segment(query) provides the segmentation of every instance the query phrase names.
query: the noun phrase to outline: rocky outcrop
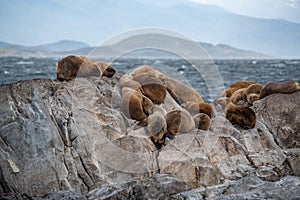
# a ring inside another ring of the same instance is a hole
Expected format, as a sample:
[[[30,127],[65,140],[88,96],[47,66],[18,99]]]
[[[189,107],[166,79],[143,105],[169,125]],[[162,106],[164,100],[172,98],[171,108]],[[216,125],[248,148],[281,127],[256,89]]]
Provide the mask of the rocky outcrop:
[[[252,199],[298,199],[300,195],[300,181],[299,183],[300,178],[298,177],[287,176],[275,182],[270,182],[264,181],[259,178],[255,176],[250,176],[248,177],[244,177],[238,180],[234,181],[230,181],[223,184],[218,185],[205,188],[198,188],[193,190],[182,192],[178,194],[171,197],[171,199],[177,200],[186,199],[192,200],[192,199],[223,200],[229,200]]]
[[[169,139],[159,151],[150,139],[146,128],[138,126],[135,121],[126,118],[119,108],[120,95],[117,85],[121,75],[117,74],[112,78],[80,78],[67,82],[60,82],[46,79],[19,82],[0,86],[0,190],[1,198],[27,198],[31,197],[51,199],[67,197],[71,199],[81,198],[96,199],[124,199],[138,197],[145,199],[162,199],[166,197],[178,199],[197,197],[201,198],[230,199],[235,194],[241,198],[269,198],[273,193],[276,197],[299,197],[300,152],[299,142],[300,124],[300,92],[289,94],[274,94],[255,102],[253,107],[258,118],[254,129],[245,130],[232,125],[221,112],[217,112],[208,131],[193,130],[188,133],[176,135],[174,139]],[[266,196],[258,196],[267,191]],[[237,189],[241,184],[243,189]]]

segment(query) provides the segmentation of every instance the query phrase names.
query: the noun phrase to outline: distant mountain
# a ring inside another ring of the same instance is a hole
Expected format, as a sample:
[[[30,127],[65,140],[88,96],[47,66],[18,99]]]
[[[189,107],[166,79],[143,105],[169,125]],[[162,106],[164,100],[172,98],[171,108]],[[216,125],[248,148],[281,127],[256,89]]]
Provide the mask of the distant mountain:
[[[3,1],[2,7],[10,9],[2,9],[1,15],[4,21],[1,26],[0,38],[6,38],[11,37],[20,38],[20,32],[23,38],[30,38],[35,36],[37,32],[40,37],[49,38],[58,38],[54,35],[58,30],[63,32],[66,37],[71,36],[81,41],[96,44],[112,36],[125,31],[143,27],[159,27],[174,30],[184,34],[196,41],[203,41],[215,44],[226,44],[241,49],[245,49],[257,52],[262,52],[269,55],[281,58],[288,57],[300,58],[300,24],[290,22],[285,20],[277,19],[263,19],[244,16],[233,13],[219,7],[210,5],[178,0],[176,1],[183,3],[168,5],[166,2],[164,6],[140,0],[121,1],[109,0],[93,1],[77,0],[76,3],[67,3],[63,1],[35,1],[34,6],[24,1],[18,1],[20,5],[16,6],[10,1]],[[28,28],[33,24],[37,27],[44,27],[40,29]],[[17,28],[14,22],[19,22]],[[47,24],[45,27],[45,19],[47,19]],[[27,17],[24,21],[22,16]],[[12,15],[13,12],[19,15]],[[55,9],[55,15],[52,14]],[[11,16],[9,19],[5,16]]]
[[[209,56],[210,54],[213,58],[218,59],[248,59],[252,58],[261,59],[271,58],[271,56],[265,54],[247,50],[243,50],[229,46],[229,45],[222,44],[214,45],[207,43],[200,43],[200,44],[207,52]]]
[[[13,45],[11,44],[6,42],[0,41],[0,47],[7,47]]]
[[[117,46],[91,47],[84,43],[69,40],[65,40],[54,43],[44,45],[40,45],[32,47],[17,45],[13,45],[8,43],[2,42],[3,46],[0,46],[0,56],[12,56],[35,57],[63,57],[67,55],[74,55],[97,56],[105,58],[109,58],[114,55],[120,55],[125,47],[126,49],[126,42],[121,43]],[[199,44],[207,53],[209,57],[216,59],[262,59],[271,58],[268,55],[251,51],[243,50],[232,47],[228,45],[222,44],[214,45],[207,43],[200,42]],[[138,51],[129,53],[123,57],[149,58],[175,58],[176,56],[171,53],[159,50],[148,49],[144,49]],[[201,55],[200,54],[198,58],[206,58]],[[137,37],[137,39],[137,45],[139,42]],[[73,49],[77,47],[81,47],[77,49]]]
[[[88,47],[90,46],[85,43],[76,41],[68,40],[63,40],[53,43],[45,44],[37,46],[36,47],[40,49],[43,49],[53,51],[70,51]]]

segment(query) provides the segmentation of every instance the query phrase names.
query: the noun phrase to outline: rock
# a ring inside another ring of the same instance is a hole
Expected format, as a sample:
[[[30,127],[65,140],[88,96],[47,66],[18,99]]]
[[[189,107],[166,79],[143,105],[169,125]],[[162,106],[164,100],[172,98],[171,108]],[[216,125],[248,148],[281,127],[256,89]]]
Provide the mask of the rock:
[[[275,141],[278,145],[278,149],[284,152],[284,156],[286,156],[287,161],[291,167],[294,174],[299,176],[300,174],[300,134],[300,91],[295,93],[287,94],[274,94],[266,97],[260,101],[255,102],[254,105],[255,112],[258,113],[257,117],[259,121],[263,123],[268,131],[261,131],[264,132],[269,132],[273,136]]]
[[[106,153],[110,150],[104,147],[121,138],[127,134],[127,120],[120,111],[112,108],[111,101],[114,86],[119,77],[117,76],[111,79],[78,79],[68,82],[59,82],[45,79],[45,80],[22,81],[14,84],[4,85],[0,87],[1,111],[0,125],[1,129],[0,140],[0,155],[1,181],[0,193],[7,193],[12,192],[38,196],[46,195],[54,189],[65,190],[73,190],[81,194],[85,194],[90,190],[119,179],[112,171],[108,163],[102,163],[103,159],[107,158]],[[145,176],[140,174],[130,173],[128,177]],[[153,172],[152,168],[150,171],[143,171],[146,177]],[[152,148],[150,157],[154,157]],[[135,147],[139,150],[145,147]],[[150,141],[144,143],[152,145]],[[135,141],[141,141],[138,137]]]
[[[158,158],[158,162],[161,173],[173,174],[185,181],[186,181],[189,186],[193,188],[201,186],[208,186],[218,184],[220,181],[221,176],[218,172],[216,167],[212,165],[207,155],[206,150],[203,143],[205,142],[205,135],[204,131],[197,131],[199,132],[188,134],[181,134],[177,136],[172,140],[165,146],[160,150]]]
[[[60,190],[62,191],[56,191],[52,192],[47,195],[43,197],[31,197],[25,194],[6,195],[1,195],[0,193],[0,199],[7,200],[21,199],[30,200],[58,200],[56,199],[63,200],[87,200],[87,198],[83,195],[81,195],[75,192],[71,191],[66,191]]]
[[[25,81],[0,86],[0,199],[29,199],[82,198],[125,199],[129,198],[154,199],[162,199],[170,195],[176,199],[209,198],[213,199],[248,198],[295,198],[299,196],[299,191],[300,161],[299,125],[300,121],[299,92],[288,94],[274,94],[254,103],[254,109],[257,116],[257,122],[255,128],[247,130],[232,125],[220,111],[215,113],[209,131],[193,130],[185,134],[179,133],[172,139],[166,139],[166,143],[159,150],[151,141],[146,127],[139,127],[135,121],[126,118],[119,108],[120,96],[117,84],[121,76],[117,74],[111,78],[79,78],[66,82],[44,79]],[[166,102],[160,106],[168,111],[179,106],[168,93],[167,94]]]
[[[274,136],[276,141],[280,147],[285,149],[298,148],[300,147],[300,143],[299,139],[300,135],[300,115],[299,111],[300,107],[300,91],[290,94],[274,94],[267,97],[262,100],[262,102],[256,102],[254,105],[255,112],[258,113],[258,120],[263,122]]]
[[[84,196],[72,191],[54,191],[56,192],[52,192],[41,199],[50,200],[58,200],[56,199],[65,200],[86,200],[88,199]]]
[[[240,179],[235,181],[231,181],[225,184],[218,185],[205,188],[201,188],[183,192],[173,195],[171,199],[196,199],[219,200],[227,200],[250,199],[298,199],[300,195],[300,178],[298,177],[288,176],[283,178],[276,182],[272,182],[264,181],[255,176],[248,177],[244,177]]]
[[[95,189],[87,194],[88,199],[155,199],[159,199],[163,200],[172,195],[187,190],[187,186],[185,182],[179,179],[174,176],[165,174],[156,174],[154,176],[141,181],[133,180],[127,183],[121,184],[117,184],[109,185],[105,186],[100,189]]]

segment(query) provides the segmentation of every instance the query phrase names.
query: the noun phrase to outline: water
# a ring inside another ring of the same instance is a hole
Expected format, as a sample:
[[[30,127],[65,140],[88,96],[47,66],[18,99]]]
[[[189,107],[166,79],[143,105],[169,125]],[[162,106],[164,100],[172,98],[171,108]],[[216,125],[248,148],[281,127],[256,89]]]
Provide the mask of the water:
[[[141,65],[150,65],[161,71],[167,75],[175,78],[190,85],[198,91],[203,96],[206,101],[211,101],[211,98],[209,90],[209,78],[205,76],[205,73],[211,73],[212,82],[220,82],[225,88],[232,83],[239,80],[250,80],[264,84],[271,81],[282,82],[280,81],[293,80],[300,83],[300,60],[215,60],[213,64],[212,61],[196,61],[202,67],[199,73],[187,60],[161,59],[152,60],[148,59],[129,59],[119,58],[110,64],[120,73],[126,73],[130,71],[134,68]],[[38,78],[47,78],[54,79],[56,78],[55,71],[58,58],[32,58],[10,57],[0,57],[0,84],[10,83],[22,80]]]

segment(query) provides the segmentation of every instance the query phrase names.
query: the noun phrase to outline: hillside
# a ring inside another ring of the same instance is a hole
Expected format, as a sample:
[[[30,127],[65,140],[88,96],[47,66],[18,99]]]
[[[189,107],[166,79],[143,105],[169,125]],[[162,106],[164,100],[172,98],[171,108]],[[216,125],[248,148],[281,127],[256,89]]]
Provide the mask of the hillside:
[[[111,47],[107,46],[101,47],[91,47],[86,44],[82,42],[73,41],[69,40],[64,40],[58,42],[35,46],[35,47],[16,45],[11,44],[3,42],[2,47],[0,44],[0,56],[11,56],[34,57],[62,57],[70,54],[79,55],[89,55],[95,48],[98,52],[99,57],[109,57],[113,55],[121,53],[121,49],[117,46],[113,46]],[[243,50],[232,47],[228,45],[221,44],[215,45],[207,43],[200,42],[199,44],[208,54],[211,58],[220,59],[257,59],[270,58],[270,56],[264,54],[251,51]],[[174,58],[174,56],[169,53],[163,51],[155,50],[143,49],[145,50],[140,50],[129,55],[127,57],[146,58]]]

